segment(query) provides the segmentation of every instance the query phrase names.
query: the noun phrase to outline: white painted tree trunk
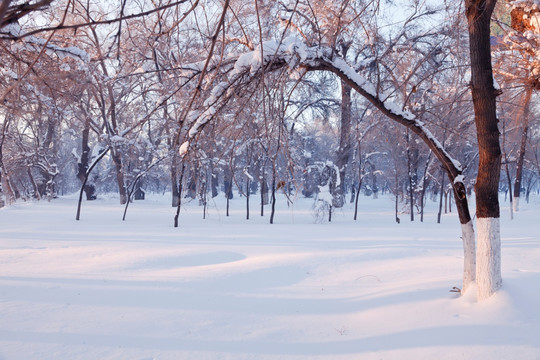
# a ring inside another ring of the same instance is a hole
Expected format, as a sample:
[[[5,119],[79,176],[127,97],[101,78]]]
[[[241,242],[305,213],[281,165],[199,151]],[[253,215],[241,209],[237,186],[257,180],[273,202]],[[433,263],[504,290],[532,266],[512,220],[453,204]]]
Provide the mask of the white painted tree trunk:
[[[513,210],[514,212],[518,212],[519,210],[519,203],[520,197],[518,196],[519,197],[514,197],[513,202]]]
[[[500,232],[500,223],[499,218],[477,218],[477,241],[478,245],[477,250],[476,277],[477,281],[477,295],[479,302],[488,298],[501,287],[502,283],[501,271]]]
[[[476,278],[476,258],[475,237],[473,223],[474,222],[470,221],[466,224],[462,224],[462,236],[464,252],[464,262],[463,283],[461,291],[463,295],[468,289],[471,284],[475,282]]]

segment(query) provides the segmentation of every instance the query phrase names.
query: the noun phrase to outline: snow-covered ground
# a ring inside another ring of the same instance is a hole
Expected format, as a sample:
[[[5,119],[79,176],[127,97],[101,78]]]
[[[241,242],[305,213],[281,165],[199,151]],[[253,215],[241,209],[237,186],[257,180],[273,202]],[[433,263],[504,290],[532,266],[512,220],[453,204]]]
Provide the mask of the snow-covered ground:
[[[202,208],[194,203],[186,205],[181,214],[179,228],[172,228],[174,212],[165,196],[131,204],[125,222],[121,221],[123,209],[114,198],[83,203],[81,221],[75,221],[76,197],[71,195],[49,202],[21,203],[0,210],[0,360],[91,359],[159,360],[172,359],[288,359],[540,359],[540,198],[521,204],[521,211],[510,222],[507,205],[502,211],[503,267],[504,288],[486,302],[476,303],[472,290],[460,297],[449,289],[461,286],[462,252],[459,224],[455,214],[443,215],[443,224],[435,224],[435,206],[432,202],[424,223],[410,222],[404,213],[398,226],[394,221],[392,199],[361,198],[359,221],[353,222],[351,208],[335,213],[332,223],[315,223],[311,200],[299,198],[291,208],[281,196],[274,225],[268,224],[268,216],[261,218],[252,204],[251,220],[245,220],[244,199],[233,199],[231,217],[226,217],[223,202],[212,203],[206,220],[202,220]]]

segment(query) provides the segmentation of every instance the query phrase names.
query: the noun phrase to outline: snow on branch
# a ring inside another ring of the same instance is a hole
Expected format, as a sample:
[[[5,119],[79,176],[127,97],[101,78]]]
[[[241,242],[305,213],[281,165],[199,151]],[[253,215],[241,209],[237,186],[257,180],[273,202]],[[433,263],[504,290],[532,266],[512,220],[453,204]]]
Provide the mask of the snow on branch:
[[[13,45],[14,49],[21,50],[25,50],[39,52],[43,46],[48,53],[54,53],[61,59],[69,57],[85,62],[90,62],[90,55],[86,52],[75,46],[67,47],[61,47],[50,43],[45,39],[33,36],[28,36]],[[7,37],[17,39],[21,38],[23,35],[20,26],[16,23],[7,25],[0,30],[0,35],[3,37]]]

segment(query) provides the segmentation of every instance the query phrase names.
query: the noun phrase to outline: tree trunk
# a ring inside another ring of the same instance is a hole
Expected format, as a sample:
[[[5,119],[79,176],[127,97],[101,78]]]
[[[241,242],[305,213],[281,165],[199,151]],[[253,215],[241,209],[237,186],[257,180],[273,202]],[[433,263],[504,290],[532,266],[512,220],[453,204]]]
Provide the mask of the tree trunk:
[[[246,183],[246,220],[249,220],[250,216],[250,188],[251,186],[250,179],[248,176]]]
[[[172,196],[171,203],[172,207],[177,207],[180,201],[180,195],[178,192],[178,157],[175,152],[172,157],[171,162],[170,172],[171,176],[171,190]]]
[[[398,176],[397,167],[395,170],[395,220],[398,224],[400,223],[400,219],[398,216],[398,209],[399,197],[399,193],[398,188],[399,190]]]
[[[215,175],[212,171],[211,176],[211,186],[212,198],[215,198],[217,195],[218,197],[219,191],[218,192],[219,183],[218,174],[216,173]]]
[[[31,170],[29,166],[27,169],[27,174],[29,178],[31,185],[32,185],[33,197],[38,200],[41,200],[41,195],[39,191],[39,187],[36,182],[33,175]]]
[[[178,188],[177,193],[178,191],[178,203],[176,209],[176,213],[174,219],[174,226],[176,229],[179,225],[179,218],[181,207],[182,194],[183,186],[183,179],[185,171],[185,164],[183,160],[180,175],[178,181],[178,185],[177,183]]]
[[[340,130],[339,147],[338,147],[336,163],[338,169],[340,181],[336,186],[332,199],[332,207],[341,208],[345,201],[345,177],[351,151],[351,114],[352,102],[351,97],[352,87],[343,80],[341,82],[341,107]],[[341,46],[342,53],[345,58],[352,42],[343,42]]]
[[[274,223],[275,208],[276,202],[276,175],[275,168],[273,168],[272,178],[271,193],[271,207],[270,224]]]
[[[477,271],[478,299],[482,300],[491,296],[502,284],[501,272],[500,231],[500,213],[498,197],[498,186],[500,177],[501,153],[498,124],[496,113],[496,100],[497,92],[494,87],[491,61],[490,36],[490,19],[497,0],[465,0],[466,14],[468,23],[471,65],[471,85],[479,150],[479,158],[478,173],[476,183],[476,207],[478,239],[477,260]]]
[[[89,142],[90,122],[88,118],[82,132],[82,140],[81,138],[82,151],[80,161],[78,164],[78,171],[77,176],[82,183],[86,178],[86,174],[88,169],[90,165],[90,152],[91,150],[88,144]],[[86,195],[86,200],[94,200],[97,198],[96,193],[96,189],[94,185],[87,182],[83,190]]]
[[[112,152],[112,158],[115,165],[116,171],[116,176],[119,193],[120,200],[120,204],[125,204],[127,200],[127,191],[124,182],[123,166],[120,152],[116,147]]]
[[[513,198],[511,189],[512,185],[512,181],[510,173],[507,158],[505,153],[505,160],[506,158],[505,165],[505,171],[507,178],[509,193],[510,207],[509,205],[510,213],[510,217],[512,221],[513,219]]]
[[[426,187],[427,187],[429,183],[428,174],[428,169],[430,164],[431,156],[432,153],[430,151],[428,158],[427,158],[425,167],[422,180],[422,187],[420,197],[420,221],[423,222],[424,216],[425,197],[426,191]]]
[[[529,86],[526,90],[524,96],[522,114],[522,129],[520,147],[517,160],[516,173],[516,177],[514,185],[514,211],[517,212],[519,211],[519,201],[520,197],[521,187],[523,172],[523,167],[526,150],[527,138],[528,138],[529,118],[530,102],[533,88]]]
[[[208,193],[208,188],[207,190],[208,184],[208,174],[206,170],[202,170],[201,173],[201,177],[205,178],[204,179],[200,190],[200,199],[201,203],[203,206],[203,219],[206,219],[207,199]]]
[[[224,179],[224,190],[226,198],[226,216],[228,217],[229,215],[230,201],[233,197],[232,187],[233,185],[233,174],[232,169],[228,168],[225,170]]]
[[[5,202],[7,202],[7,204],[14,204],[16,197],[12,187],[8,171],[6,170],[5,165],[3,161],[3,147],[7,132],[8,127],[10,122],[10,116],[6,116],[4,119],[4,122],[2,126],[2,131],[0,143],[0,203],[1,201],[0,207],[5,206]],[[5,196],[5,201],[4,200],[4,194]]]
[[[410,205],[410,221],[414,221],[414,194],[415,182],[413,177],[412,164],[410,136],[408,130],[406,134],[407,146],[406,152],[407,156],[407,163],[408,185],[408,189]]]
[[[107,147],[94,161],[90,167],[89,167],[82,184],[79,196],[77,211],[76,216],[76,220],[80,220],[80,213],[81,209],[83,192],[91,172],[97,164],[106,154],[110,149],[110,147]]]
[[[260,179],[260,195],[261,199],[260,204],[260,212],[261,216],[264,216],[264,206],[268,204],[269,200],[268,195],[268,186],[266,182],[264,171],[264,168],[261,172],[259,179]]]
[[[445,179],[445,175],[443,171],[441,171],[440,193],[439,196],[439,206],[437,218],[437,223],[441,223],[442,209],[443,200],[443,196],[445,193],[444,189],[445,183],[444,185]]]
[[[354,220],[357,220],[358,208],[358,204],[359,198],[362,182],[362,177],[360,176],[356,193],[355,198],[355,205]]]
[[[343,207],[345,195],[345,177],[351,151],[350,139],[351,127],[351,92],[352,88],[342,80],[341,85],[342,96],[341,107],[340,136],[339,145],[337,155],[336,165],[339,170],[339,182],[335,188],[332,200],[333,207],[339,208]]]

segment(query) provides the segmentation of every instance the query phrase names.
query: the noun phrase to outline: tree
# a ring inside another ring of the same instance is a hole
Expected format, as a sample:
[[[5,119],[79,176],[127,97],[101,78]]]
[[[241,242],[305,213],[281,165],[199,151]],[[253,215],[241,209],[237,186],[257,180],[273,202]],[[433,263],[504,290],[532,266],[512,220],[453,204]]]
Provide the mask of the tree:
[[[477,247],[477,271],[476,275],[479,300],[486,299],[499,289],[502,283],[501,270],[500,217],[498,194],[501,160],[501,151],[499,137],[498,121],[496,111],[496,101],[499,91],[495,88],[491,60],[490,21],[497,0],[465,0],[466,14],[468,23],[471,66],[471,83],[479,152],[479,161],[476,185]]]

